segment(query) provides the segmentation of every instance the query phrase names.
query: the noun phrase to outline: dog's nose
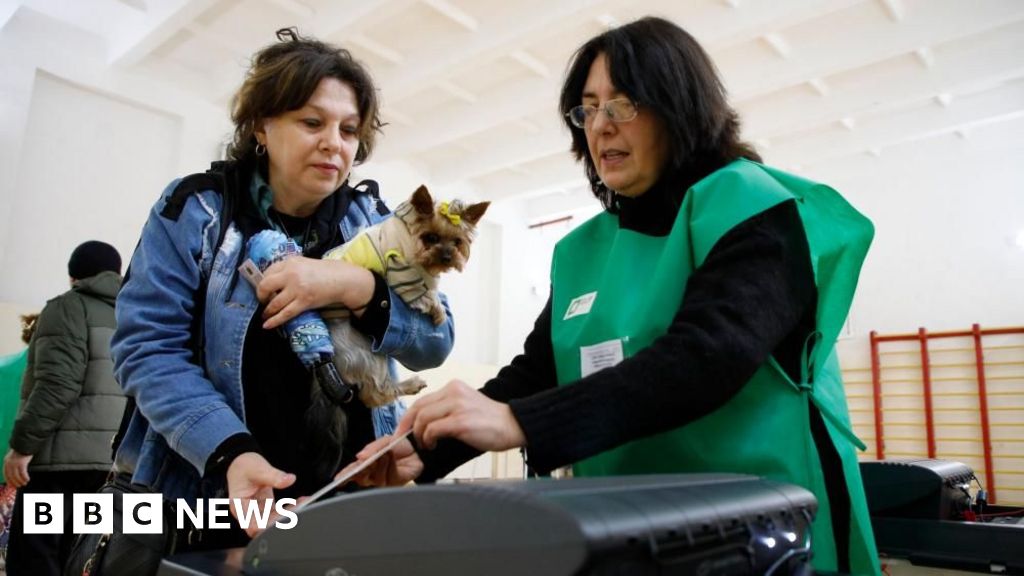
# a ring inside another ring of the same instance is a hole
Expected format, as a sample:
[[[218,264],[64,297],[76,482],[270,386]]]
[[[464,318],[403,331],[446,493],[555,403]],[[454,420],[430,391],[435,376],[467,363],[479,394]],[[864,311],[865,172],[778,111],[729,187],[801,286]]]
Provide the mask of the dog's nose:
[[[451,263],[452,259],[452,252],[449,250],[444,250],[441,254],[440,258],[443,264],[447,264]]]

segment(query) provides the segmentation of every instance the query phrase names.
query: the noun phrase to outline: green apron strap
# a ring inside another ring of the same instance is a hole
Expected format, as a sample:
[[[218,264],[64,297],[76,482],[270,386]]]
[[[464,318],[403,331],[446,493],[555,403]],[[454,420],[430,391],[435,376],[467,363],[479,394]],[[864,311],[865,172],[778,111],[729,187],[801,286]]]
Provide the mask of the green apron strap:
[[[819,371],[815,365],[815,350],[822,340],[822,333],[816,330],[809,334],[802,347],[800,367],[800,377],[799,382],[793,382],[789,377],[782,380],[800,394],[806,393],[815,406],[824,416],[844,437],[861,450],[865,450],[866,446],[855,434],[850,426],[837,416],[829,403],[819,401],[814,392],[814,379],[811,375],[818,375]],[[772,356],[769,360],[776,370],[784,374],[785,372]]]
[[[835,414],[834,409],[829,403],[819,401],[814,391],[814,381],[819,372],[815,365],[816,349],[822,340],[822,333],[816,330],[809,335],[803,346],[801,361],[801,380],[798,388],[809,392],[811,401],[819,411],[844,437],[861,450],[866,450],[866,446],[856,435],[850,426]]]

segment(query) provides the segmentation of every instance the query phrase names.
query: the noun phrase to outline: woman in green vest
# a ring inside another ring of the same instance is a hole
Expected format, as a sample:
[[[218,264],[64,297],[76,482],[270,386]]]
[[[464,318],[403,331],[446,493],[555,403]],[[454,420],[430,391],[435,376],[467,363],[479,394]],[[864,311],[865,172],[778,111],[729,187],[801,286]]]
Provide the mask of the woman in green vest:
[[[552,293],[521,353],[478,392],[457,380],[416,402],[399,425],[399,432],[412,428],[419,448],[405,442],[361,480],[368,484],[394,484],[437,479],[480,452],[526,446],[529,467],[542,472],[569,464],[582,476],[711,471],[754,474],[802,486],[814,492],[820,505],[812,527],[815,569],[873,575],[879,568],[855,453],[859,441],[852,433],[833,345],[849,308],[860,267],[873,234],[872,225],[832,189],[762,165],[756,151],[739,139],[739,122],[709,57],[688,33],[664,19],[646,18],[597,35],[576,52],[562,89],[560,107],[573,138],[572,148],[605,211],[568,234],[555,248],[551,274]],[[363,449],[362,458],[389,440],[385,438]]]

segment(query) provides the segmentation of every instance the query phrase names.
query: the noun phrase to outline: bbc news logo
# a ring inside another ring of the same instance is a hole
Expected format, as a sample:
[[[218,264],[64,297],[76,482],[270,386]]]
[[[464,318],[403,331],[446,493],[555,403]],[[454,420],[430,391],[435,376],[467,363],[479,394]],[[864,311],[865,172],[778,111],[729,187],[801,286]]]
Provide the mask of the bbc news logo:
[[[176,529],[226,529],[231,527],[230,520],[232,507],[240,525],[244,528],[254,525],[265,530],[273,517],[275,528],[290,529],[297,525],[297,514],[289,509],[297,500],[290,498],[260,502],[249,500],[244,503],[240,499],[214,498],[197,501],[193,507],[185,499],[178,499],[175,508]],[[113,494],[73,494],[72,531],[76,534],[101,534],[114,532],[114,517],[116,513]],[[128,494],[123,494],[121,517],[123,532],[127,534],[154,534],[162,532],[164,524],[164,502],[161,494]],[[60,494],[24,494],[23,525],[25,534],[61,534],[65,532],[64,495]]]

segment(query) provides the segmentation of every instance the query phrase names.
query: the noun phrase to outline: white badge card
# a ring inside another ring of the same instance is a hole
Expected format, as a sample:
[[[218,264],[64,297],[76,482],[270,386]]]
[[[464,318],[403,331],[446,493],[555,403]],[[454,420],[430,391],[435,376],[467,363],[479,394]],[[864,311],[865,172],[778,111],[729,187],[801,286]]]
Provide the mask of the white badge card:
[[[590,311],[598,293],[595,291],[574,298],[570,303],[563,317],[563,320],[567,320],[573,317],[588,314]]]
[[[602,369],[616,365],[624,359],[622,342],[621,338],[600,343],[588,346],[584,346],[580,348],[581,365],[581,377],[585,377]]]

